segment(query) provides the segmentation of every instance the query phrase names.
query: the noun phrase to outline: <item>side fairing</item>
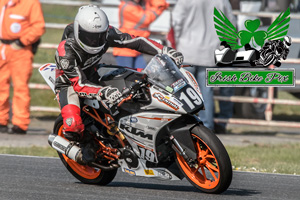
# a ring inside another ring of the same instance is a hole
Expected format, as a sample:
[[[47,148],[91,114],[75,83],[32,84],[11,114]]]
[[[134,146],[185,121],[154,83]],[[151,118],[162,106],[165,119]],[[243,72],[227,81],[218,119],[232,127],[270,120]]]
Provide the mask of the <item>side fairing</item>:
[[[175,113],[186,114],[186,112],[183,108],[183,104],[173,95],[164,91],[161,89],[155,86],[151,86],[150,89],[151,99],[152,99],[151,104],[150,104],[141,108],[147,110],[155,109],[159,109],[173,112]]]
[[[170,114],[154,112],[142,112],[144,113],[139,113],[124,117],[119,120],[119,128],[131,145],[135,153],[142,159],[146,160],[150,162],[157,162],[157,153],[155,147],[155,143],[157,135],[160,129],[173,120],[181,116],[182,115],[176,114]]]

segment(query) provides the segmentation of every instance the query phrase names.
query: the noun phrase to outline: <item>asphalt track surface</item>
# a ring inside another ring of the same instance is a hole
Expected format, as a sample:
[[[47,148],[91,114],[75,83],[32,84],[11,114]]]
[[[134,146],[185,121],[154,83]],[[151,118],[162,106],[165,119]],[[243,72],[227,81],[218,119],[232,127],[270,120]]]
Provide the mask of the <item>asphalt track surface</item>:
[[[162,181],[154,179],[145,178],[130,176],[119,171],[113,182],[106,186],[90,185],[82,184],[69,173],[58,158],[32,157],[26,156],[0,155],[0,200],[46,200],[50,199],[61,200],[90,200],[97,199],[110,200],[125,199],[136,200],[140,199],[145,200],[194,199],[204,200],[208,199],[215,200],[224,199],[228,200],[253,199],[260,199],[285,200],[290,199],[299,200],[300,192],[300,176],[284,175],[259,173],[239,172],[234,172],[231,186],[227,191],[220,195],[206,194],[196,190],[185,178],[183,181]]]

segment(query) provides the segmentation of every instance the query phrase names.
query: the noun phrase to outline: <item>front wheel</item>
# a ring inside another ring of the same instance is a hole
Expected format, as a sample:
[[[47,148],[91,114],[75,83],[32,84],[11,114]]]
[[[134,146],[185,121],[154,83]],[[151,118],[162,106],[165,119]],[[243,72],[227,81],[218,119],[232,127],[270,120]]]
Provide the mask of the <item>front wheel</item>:
[[[196,150],[197,155],[197,159],[193,165],[189,165],[182,156],[176,153],[176,162],[182,172],[191,184],[202,191],[208,193],[221,193],[227,190],[231,183],[232,177],[232,167],[230,159],[228,154],[225,148],[216,135],[207,128],[202,125],[194,127],[190,133]]]
[[[117,169],[116,169],[109,171],[104,171],[100,169],[94,168],[87,165],[81,165],[69,158],[65,155],[61,153],[57,152],[61,160],[69,172],[76,178],[80,181],[87,184],[91,184],[106,185],[110,183],[114,178],[117,172]],[[60,114],[60,116],[56,119],[55,123],[53,133],[62,137],[64,137],[62,130],[63,128],[63,119]]]

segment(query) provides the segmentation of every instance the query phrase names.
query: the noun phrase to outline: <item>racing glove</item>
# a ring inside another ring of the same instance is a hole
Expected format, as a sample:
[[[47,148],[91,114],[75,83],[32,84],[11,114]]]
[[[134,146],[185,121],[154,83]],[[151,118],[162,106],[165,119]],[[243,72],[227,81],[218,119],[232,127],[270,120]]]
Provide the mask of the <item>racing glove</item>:
[[[183,63],[184,58],[182,53],[177,51],[174,49],[170,47],[167,47],[165,46],[162,51],[162,54],[167,54],[173,61],[174,59],[175,64],[179,66],[180,65]]]
[[[117,88],[111,87],[110,88],[109,86],[104,88],[99,91],[97,96],[101,98],[100,99],[98,98],[96,99],[101,100],[106,100],[108,104],[113,104],[122,100],[122,95]]]

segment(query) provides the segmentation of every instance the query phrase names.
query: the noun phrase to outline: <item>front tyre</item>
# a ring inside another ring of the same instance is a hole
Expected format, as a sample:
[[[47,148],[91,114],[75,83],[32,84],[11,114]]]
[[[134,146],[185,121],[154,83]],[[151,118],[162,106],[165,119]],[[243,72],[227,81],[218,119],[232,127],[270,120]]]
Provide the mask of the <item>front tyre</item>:
[[[192,129],[190,133],[196,150],[197,155],[197,159],[191,168],[182,156],[176,153],[176,162],[178,166],[182,172],[191,184],[200,190],[207,193],[213,193],[218,194],[223,192],[227,190],[231,183],[232,177],[232,167],[230,159],[228,154],[225,148],[216,135],[207,128],[202,125],[198,125]]]
[[[91,184],[106,185],[110,183],[114,178],[117,172],[117,169],[116,169],[109,171],[102,171],[104,170],[94,168],[87,165],[81,165],[69,158],[65,155],[58,152],[58,154],[61,160],[69,172],[76,178],[80,181],[87,184]],[[53,133],[62,137],[64,137],[62,130],[63,128],[63,119],[60,114],[56,121],[55,121]]]

